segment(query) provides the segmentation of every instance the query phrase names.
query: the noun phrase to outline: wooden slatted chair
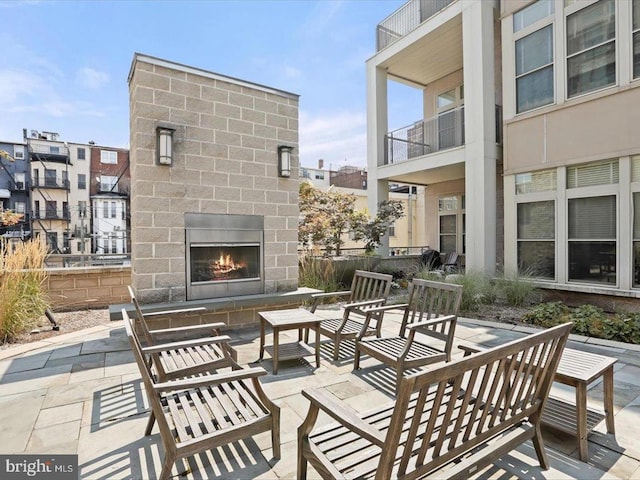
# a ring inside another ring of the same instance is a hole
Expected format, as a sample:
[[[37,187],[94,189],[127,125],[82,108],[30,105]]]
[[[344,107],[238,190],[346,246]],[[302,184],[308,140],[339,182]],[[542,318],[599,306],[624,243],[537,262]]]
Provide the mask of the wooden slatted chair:
[[[347,301],[342,310],[342,316],[323,320],[320,325],[320,334],[331,338],[334,342],[333,359],[337,361],[339,356],[339,349],[341,341],[347,339],[353,339],[361,332],[364,320],[370,308],[384,305],[390,292],[392,280],[391,275],[359,270],[355,271],[350,290],[346,291],[321,293],[312,295],[313,301],[310,311],[314,313],[318,305],[323,299],[335,297],[346,297]],[[377,312],[369,315],[370,321],[370,326],[363,335],[375,335],[380,336],[380,326],[377,321],[379,315]],[[308,329],[305,334],[305,342],[308,342]]]
[[[369,310],[361,331],[356,338],[356,349],[354,361],[354,369],[360,369],[360,357],[363,352],[396,369],[396,387],[398,386],[405,370],[443,361],[450,361],[457,320],[457,314],[462,298],[463,286],[419,279],[413,279],[409,287],[409,296],[407,304],[376,307]],[[385,311],[401,308],[404,312],[398,336],[384,336],[377,338],[365,337],[371,316],[375,314],[379,315],[378,324],[382,323]],[[426,343],[415,336],[419,332],[439,341]]]
[[[539,463],[545,471],[549,467],[540,426],[542,414],[558,364],[572,325],[567,323],[449,363],[405,377],[401,381],[395,403],[361,414],[342,401],[320,389],[302,391],[310,403],[306,418],[298,430],[298,480],[306,479],[308,462],[324,479],[399,479],[438,478],[467,479],[526,441],[532,440]],[[336,422],[315,427],[320,410]]]
[[[155,366],[156,372],[161,381],[214,371],[219,368],[235,365],[236,357],[235,352],[229,345],[230,337],[220,334],[220,329],[224,324],[218,323],[151,330],[148,325],[133,288],[128,286],[130,296],[136,310],[137,326],[142,333],[147,347],[169,345],[173,348],[159,348],[155,350],[148,350],[151,361]],[[196,337],[191,340],[185,340],[177,342],[166,342],[167,336]],[[153,312],[157,315],[176,314],[188,311],[183,309],[167,311]],[[215,336],[202,336],[211,334]]]
[[[152,415],[157,421],[165,454],[159,479],[163,480],[169,478],[173,466],[176,460],[228,444],[267,431],[271,431],[273,457],[278,460],[281,456],[280,443],[280,408],[265,395],[258,377],[268,374],[262,367],[244,369],[235,365],[231,371],[164,382],[157,381],[150,368],[148,355],[150,351],[158,351],[168,346],[162,345],[150,348],[143,348],[134,332],[133,323],[123,308],[122,313],[128,338],[141,374],[145,389],[152,411]],[[144,435],[150,435],[154,423],[150,422]]]

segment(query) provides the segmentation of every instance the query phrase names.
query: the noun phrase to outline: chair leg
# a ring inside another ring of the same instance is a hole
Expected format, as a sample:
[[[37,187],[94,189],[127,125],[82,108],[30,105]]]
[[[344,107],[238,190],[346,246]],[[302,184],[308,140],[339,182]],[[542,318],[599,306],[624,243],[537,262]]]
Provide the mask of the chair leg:
[[[166,452],[161,473],[159,477],[158,476],[159,480],[166,480],[170,477],[171,471],[176,459],[173,455]]]
[[[403,378],[403,370],[402,366],[397,366],[398,370],[396,372],[396,379],[395,392],[396,396]]]
[[[298,449],[297,456],[298,454],[297,469],[297,480],[306,480],[307,476],[307,461],[302,452],[302,443],[300,440],[298,443]]]
[[[155,415],[152,409],[147,423],[147,424],[145,432],[145,436],[149,436],[151,433],[154,425],[155,419]]]
[[[281,457],[280,431],[280,409],[275,409],[271,411],[272,419],[272,427],[271,431],[272,439],[272,445],[273,457],[278,461]]]
[[[337,335],[334,342],[334,346],[333,359],[334,361],[338,361],[339,357],[339,353],[340,337],[338,336]]]
[[[540,464],[543,470],[548,470],[549,466],[548,461],[544,447],[544,444],[541,431],[539,424],[534,427],[535,431],[535,435],[532,440],[533,440],[534,447]]]
[[[354,361],[354,368],[352,369],[356,370],[360,369],[360,352],[358,348],[358,341],[356,340],[355,348]]]

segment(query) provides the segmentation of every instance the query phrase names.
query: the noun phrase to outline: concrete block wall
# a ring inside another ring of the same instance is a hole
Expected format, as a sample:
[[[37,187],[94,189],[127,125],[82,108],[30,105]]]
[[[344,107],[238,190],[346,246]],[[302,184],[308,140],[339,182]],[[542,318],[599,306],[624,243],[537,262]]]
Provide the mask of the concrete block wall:
[[[265,216],[265,293],[296,290],[298,278],[297,238],[298,214],[298,95],[136,53],[129,76],[130,105],[131,211],[132,247],[132,283],[143,303],[182,301],[186,299],[184,213],[244,214]],[[156,164],[156,130],[158,126],[175,128],[173,163],[170,167]],[[281,144],[293,147],[291,178],[278,177],[278,148]]]
[[[47,269],[47,278],[42,288],[47,292],[53,311],[70,311],[84,309],[104,308],[111,304],[118,303],[131,302],[127,287],[131,280],[131,267],[113,266],[115,267],[58,268],[60,269]]]

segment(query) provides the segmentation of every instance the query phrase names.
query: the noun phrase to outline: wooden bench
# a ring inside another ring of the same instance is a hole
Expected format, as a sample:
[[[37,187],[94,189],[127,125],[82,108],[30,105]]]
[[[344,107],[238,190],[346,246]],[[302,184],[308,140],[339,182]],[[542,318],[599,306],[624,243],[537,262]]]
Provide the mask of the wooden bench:
[[[366,354],[396,369],[396,390],[405,370],[415,368],[442,361],[450,361],[457,320],[457,314],[462,298],[463,286],[414,278],[409,286],[408,303],[405,304],[371,308],[368,312],[363,328],[356,338],[356,349],[354,361],[354,369],[359,369],[361,352]],[[368,328],[371,317],[376,312],[379,316],[379,324],[384,320],[384,312],[393,309],[403,310],[403,317],[398,336],[363,337]],[[434,344],[423,341],[416,337],[417,332],[435,340]]]
[[[156,381],[150,369],[150,362],[133,330],[134,325],[123,308],[122,313],[128,338],[142,378],[152,413],[145,435],[150,435],[154,418],[158,425],[165,452],[160,479],[168,479],[176,459],[190,456],[267,431],[271,431],[273,455],[275,459],[280,459],[280,408],[265,395],[258,378],[268,373],[262,368],[242,368],[235,366],[232,370],[219,373],[163,382]]]
[[[339,353],[339,347],[342,340],[353,339],[361,332],[364,318],[367,314],[367,310],[372,307],[384,305],[390,292],[391,284],[393,279],[391,275],[360,270],[356,270],[352,282],[351,289],[347,291],[321,293],[312,295],[313,301],[310,311],[314,313],[321,301],[328,298],[343,297],[347,299],[347,303],[343,307],[343,316],[323,320],[320,325],[320,334],[331,338],[335,343],[333,359],[338,361]],[[365,335],[375,335],[380,336],[380,325],[377,321],[379,314],[373,315],[374,324],[365,332]],[[306,330],[304,343],[308,343],[308,330]]]
[[[572,325],[568,323],[443,365],[402,379],[395,403],[362,415],[344,403],[320,390],[304,390],[303,395],[311,401],[306,418],[298,430],[298,479],[305,479],[309,462],[323,478],[374,478],[379,480],[393,478],[408,479],[428,477],[466,479],[527,440],[532,439],[541,468],[549,469],[540,428],[541,416],[558,363]],[[337,422],[320,427],[314,426],[321,410]]]

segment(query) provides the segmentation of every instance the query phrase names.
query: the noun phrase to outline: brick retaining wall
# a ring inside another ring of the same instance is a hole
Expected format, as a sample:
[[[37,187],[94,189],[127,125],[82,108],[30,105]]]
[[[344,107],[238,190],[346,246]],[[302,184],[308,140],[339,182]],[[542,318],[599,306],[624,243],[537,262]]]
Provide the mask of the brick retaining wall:
[[[131,281],[131,267],[115,266],[111,267],[61,268],[47,270],[48,276],[43,289],[48,292],[53,311],[65,311],[85,309],[104,308],[115,303],[129,302],[130,299],[127,288]]]

